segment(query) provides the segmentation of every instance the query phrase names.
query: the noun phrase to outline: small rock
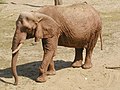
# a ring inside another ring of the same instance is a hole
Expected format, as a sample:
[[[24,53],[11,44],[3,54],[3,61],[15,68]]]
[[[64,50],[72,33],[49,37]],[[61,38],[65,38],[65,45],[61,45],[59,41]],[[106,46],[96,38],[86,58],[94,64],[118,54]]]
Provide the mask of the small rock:
[[[86,76],[85,79],[86,80],[87,80]]]

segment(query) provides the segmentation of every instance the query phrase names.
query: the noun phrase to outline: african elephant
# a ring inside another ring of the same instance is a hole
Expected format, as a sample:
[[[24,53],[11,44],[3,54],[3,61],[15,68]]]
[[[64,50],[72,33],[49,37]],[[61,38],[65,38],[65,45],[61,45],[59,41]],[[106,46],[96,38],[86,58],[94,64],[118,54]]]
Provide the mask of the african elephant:
[[[88,69],[92,67],[91,59],[92,53],[97,41],[97,40],[100,35],[101,45],[101,49],[102,47],[102,42],[101,33],[102,23],[99,14],[92,6],[85,3],[79,3],[81,4],[76,4],[65,6],[45,6],[41,7],[38,11],[24,12],[20,14],[16,22],[16,30],[13,38],[12,45],[12,59],[11,66],[13,75],[15,79],[15,84],[18,84],[18,76],[16,70],[16,63],[20,47],[21,47],[26,39],[35,38],[35,42],[39,42],[40,39],[42,39],[42,43],[44,52],[42,63],[39,68],[40,74],[40,75],[36,80],[36,81],[41,82],[45,82],[46,80],[47,75],[51,74],[51,75],[55,74],[55,70],[54,65],[53,58],[55,55],[56,50],[58,45],[68,47],[75,48],[75,58],[72,64],[72,67],[81,67],[84,69]],[[86,49],[86,53],[85,60],[84,64],[82,64],[83,58],[83,51],[84,47]]]

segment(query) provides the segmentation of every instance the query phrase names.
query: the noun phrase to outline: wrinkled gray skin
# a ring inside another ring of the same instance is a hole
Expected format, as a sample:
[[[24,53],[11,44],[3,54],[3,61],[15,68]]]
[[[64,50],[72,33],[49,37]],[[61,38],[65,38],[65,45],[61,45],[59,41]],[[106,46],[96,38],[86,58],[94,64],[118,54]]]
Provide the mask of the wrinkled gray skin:
[[[41,38],[44,52],[42,63],[39,68],[40,74],[40,75],[36,80],[36,81],[41,82],[45,82],[46,80],[46,76],[49,75],[54,75],[55,73],[53,58],[55,55],[56,50],[58,45],[61,46],[70,47],[75,48],[75,58],[72,64],[73,67],[81,67],[85,69],[88,69],[92,67],[91,59],[92,53],[97,41],[98,37],[101,36],[101,21],[100,17],[98,13],[94,8],[89,5],[85,3],[81,3],[83,4],[78,4],[67,6],[45,6],[41,7],[38,11],[32,12],[24,12],[20,14],[18,19],[16,22],[16,30],[13,38],[12,49],[13,53],[17,47],[22,43],[23,44],[26,39],[35,38],[35,42],[38,42]],[[16,70],[16,63],[18,55],[19,49],[18,51],[12,54],[12,63],[11,63],[13,75],[15,79],[15,84],[18,84],[18,78]],[[86,53],[85,60],[84,64],[82,64],[83,58],[83,51],[84,47],[86,49]]]

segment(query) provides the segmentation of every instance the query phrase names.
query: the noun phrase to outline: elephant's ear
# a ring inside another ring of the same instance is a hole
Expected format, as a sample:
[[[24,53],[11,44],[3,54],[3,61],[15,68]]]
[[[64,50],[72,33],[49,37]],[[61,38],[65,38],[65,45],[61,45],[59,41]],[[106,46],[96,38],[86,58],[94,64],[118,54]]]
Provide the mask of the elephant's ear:
[[[36,41],[39,41],[36,39],[44,38],[50,38],[54,36],[54,35],[58,35],[60,31],[59,30],[59,25],[55,20],[50,17],[46,15],[41,15],[42,18],[39,20],[36,31],[35,35]]]
[[[43,31],[41,26],[42,25],[37,23],[37,26],[35,34],[35,42],[37,42],[41,39],[43,38]]]

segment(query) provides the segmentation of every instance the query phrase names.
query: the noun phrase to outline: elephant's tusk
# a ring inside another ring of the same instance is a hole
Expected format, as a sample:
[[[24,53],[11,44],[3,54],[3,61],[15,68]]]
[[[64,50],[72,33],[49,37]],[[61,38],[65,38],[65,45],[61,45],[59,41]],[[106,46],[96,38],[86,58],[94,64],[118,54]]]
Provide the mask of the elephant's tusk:
[[[22,46],[24,44],[20,43],[18,47],[11,53],[14,54],[18,51],[19,51],[19,50]]]

